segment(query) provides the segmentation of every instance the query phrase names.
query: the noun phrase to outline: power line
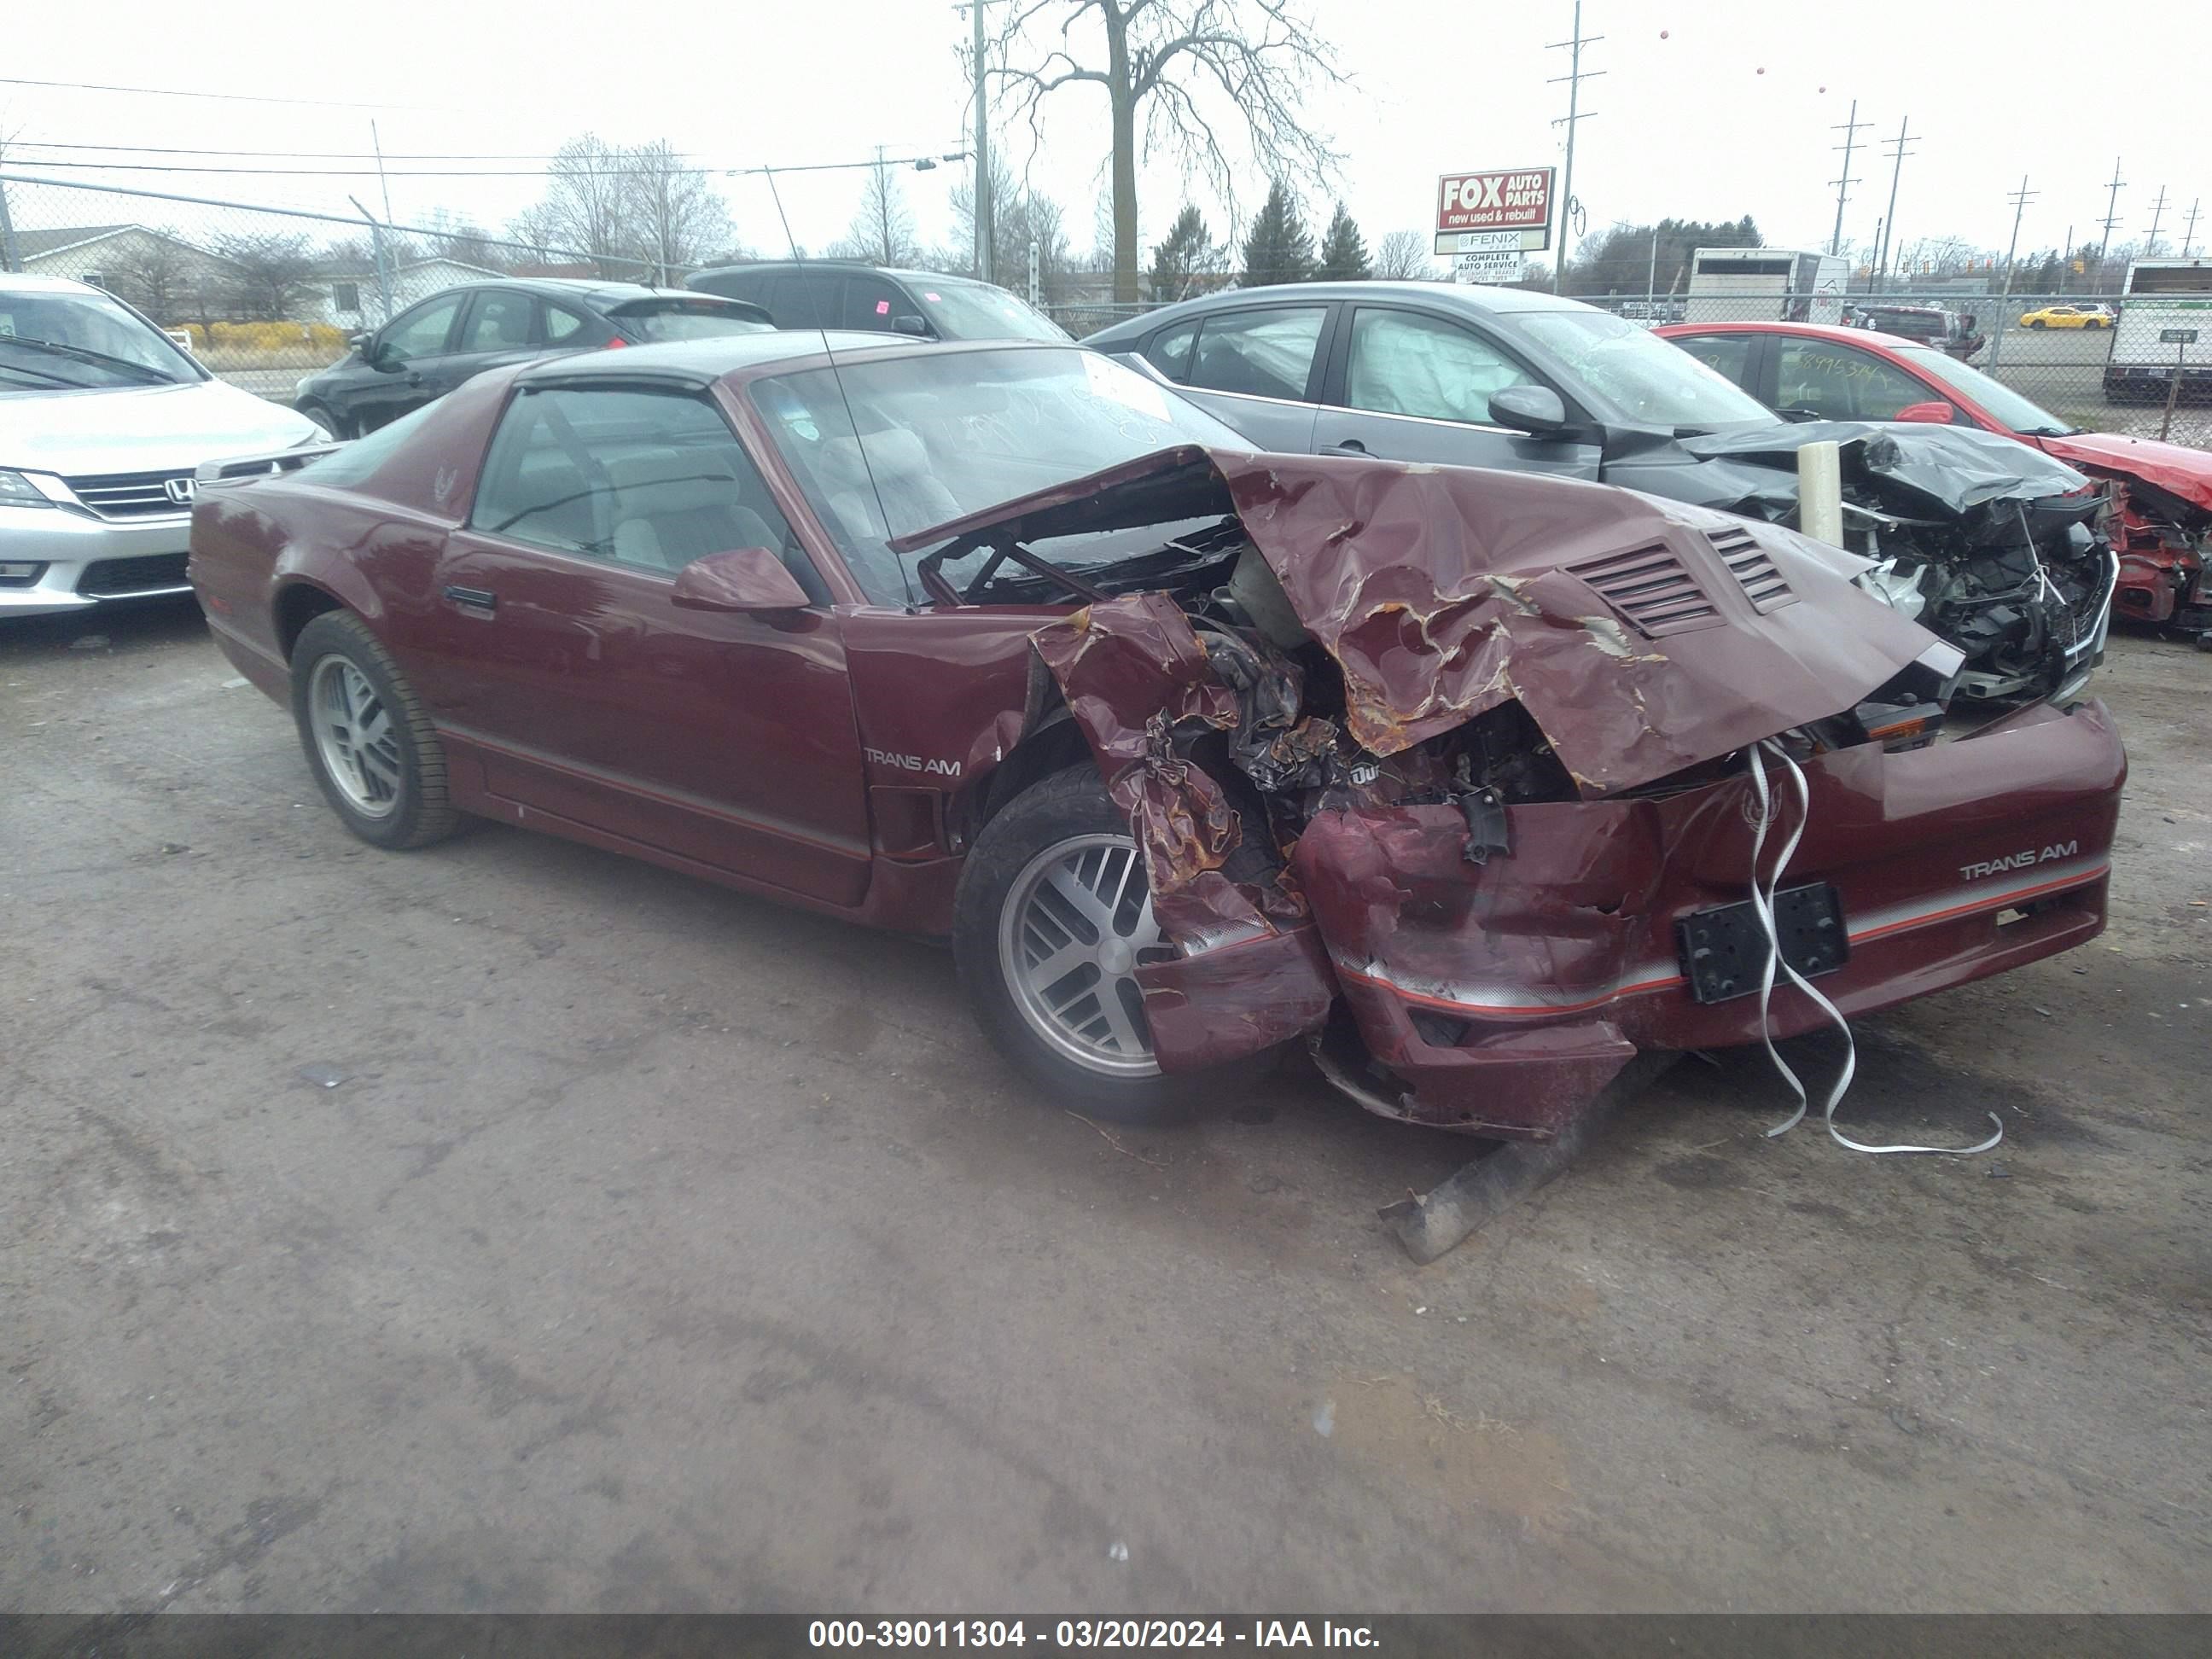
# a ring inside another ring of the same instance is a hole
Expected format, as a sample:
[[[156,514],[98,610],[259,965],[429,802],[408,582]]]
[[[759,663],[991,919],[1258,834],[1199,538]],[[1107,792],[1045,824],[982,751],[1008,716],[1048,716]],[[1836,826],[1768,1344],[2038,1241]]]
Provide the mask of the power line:
[[[2158,233],[2166,200],[2166,189],[2161,185],[2154,207],[2150,227],[2143,252],[2146,257],[2154,257],[2157,252]]]
[[[2116,157],[2114,174],[2108,186],[2108,213],[2101,222],[2104,235],[2100,242],[2099,261],[2100,276],[2107,256],[2112,232],[2119,222],[2116,209],[2118,191],[2127,186],[2120,175],[2120,159]]]
[[[1552,124],[1566,127],[1564,177],[1562,182],[1559,240],[1553,276],[1554,293],[1563,292],[1572,218],[1577,207],[1573,194],[1573,168],[1577,130],[1579,121],[1595,113],[1579,110],[1579,88],[1581,81],[1603,75],[1606,71],[1585,71],[1581,66],[1583,48],[1605,38],[1583,36],[1581,23],[1582,0],[1574,0],[1571,38],[1565,41],[1547,44],[1547,50],[1570,50],[1570,75],[1549,79],[1551,85],[1564,82],[1570,86],[1570,108],[1566,117],[1555,118]]]
[[[380,170],[374,165],[348,168],[288,168],[89,161],[79,161],[27,157],[25,163],[46,168],[115,172],[206,174],[233,174],[266,177],[376,178]],[[388,170],[391,176],[420,178],[539,178],[546,175],[546,167],[522,169],[453,169]],[[566,177],[634,176],[638,168],[563,168]],[[699,167],[693,170],[719,171],[723,169]]]
[[[1870,285],[1870,291],[1878,292],[1887,268],[1889,246],[1893,238],[1895,208],[1903,159],[1917,152],[1909,149],[1909,115],[1901,118],[1899,135],[1895,140],[1889,141],[1893,165],[1892,185],[1879,253]]]
[[[159,88],[0,76],[0,85],[14,85],[55,89],[86,90],[144,95],[155,95],[225,101],[240,101],[320,107],[412,111],[441,109],[447,106],[301,99],[270,95],[203,92],[173,88]]]
[[[228,158],[249,157],[308,160],[373,160],[374,152],[327,152],[147,145],[106,144],[15,139],[9,141],[9,149],[41,149],[143,155],[204,155]],[[386,161],[544,161],[556,159],[558,152],[493,153],[386,153]]]
[[[1856,102],[1855,98],[1851,103],[1850,118],[1845,124],[1838,124],[1831,130],[1844,130],[1847,137],[1840,147],[1844,158],[1839,179],[1831,182],[1838,190],[1837,210],[1829,252],[1832,256],[1839,252],[1841,234],[1849,186],[1861,180],[1849,174],[1856,131],[1872,126],[1872,122],[1860,123],[1856,118]]]

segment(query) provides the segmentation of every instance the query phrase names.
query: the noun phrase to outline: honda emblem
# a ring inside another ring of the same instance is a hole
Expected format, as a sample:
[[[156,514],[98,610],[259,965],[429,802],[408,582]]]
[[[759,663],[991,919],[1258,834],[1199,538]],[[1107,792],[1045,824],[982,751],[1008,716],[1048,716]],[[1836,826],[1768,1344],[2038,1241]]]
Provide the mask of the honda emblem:
[[[194,501],[196,491],[196,480],[192,476],[167,478],[163,483],[163,489],[168,499],[179,505],[189,505]]]

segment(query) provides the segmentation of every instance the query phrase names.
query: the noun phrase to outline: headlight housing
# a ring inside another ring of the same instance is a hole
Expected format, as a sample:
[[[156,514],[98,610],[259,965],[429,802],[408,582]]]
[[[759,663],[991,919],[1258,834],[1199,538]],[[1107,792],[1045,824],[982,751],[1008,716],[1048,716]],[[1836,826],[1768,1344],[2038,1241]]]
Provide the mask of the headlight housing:
[[[21,471],[0,469],[0,507],[51,507],[56,505]]]

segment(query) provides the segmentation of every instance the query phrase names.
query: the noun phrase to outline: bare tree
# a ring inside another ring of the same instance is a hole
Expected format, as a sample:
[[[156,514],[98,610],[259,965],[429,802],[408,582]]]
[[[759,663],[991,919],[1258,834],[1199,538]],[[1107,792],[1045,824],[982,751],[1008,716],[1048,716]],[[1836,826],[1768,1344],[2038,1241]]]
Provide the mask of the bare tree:
[[[912,221],[896,170],[880,159],[866,176],[861,200],[849,225],[847,239],[832,250],[836,257],[859,258],[878,265],[894,266],[915,264],[919,256]]]
[[[204,279],[212,261],[174,238],[173,231],[149,228],[123,240],[124,252],[103,261],[103,286],[159,322],[168,323],[191,313],[197,279]]]
[[[258,321],[289,319],[313,291],[316,262],[305,234],[249,233],[227,235],[217,240],[216,251],[234,268],[230,282],[230,307],[237,314]]]
[[[1432,280],[1436,273],[1429,240],[1419,233],[1402,229],[1388,233],[1379,241],[1370,264],[1374,277],[1388,280]]]
[[[632,213],[632,194],[623,151],[588,132],[562,144],[548,167],[545,197],[515,219],[513,228],[515,239],[543,252],[591,256],[602,276],[635,276],[636,237]]]
[[[1109,103],[1115,299],[1123,304],[1138,300],[1140,252],[1136,179],[1139,157],[1164,149],[1232,206],[1238,180],[1290,173],[1328,178],[1341,159],[1331,141],[1304,118],[1300,105],[1310,88],[1344,81],[1331,49],[1290,0],[1019,0],[986,53],[1009,120],[1026,120],[1034,142],[1042,143],[1042,106],[1051,94],[1076,83],[1103,88]]]
[[[738,247],[724,199],[700,169],[684,167],[673,147],[663,139],[626,152],[629,204],[641,253],[651,267],[651,279],[666,284],[678,279],[677,274],[704,262],[708,256],[734,252]]]

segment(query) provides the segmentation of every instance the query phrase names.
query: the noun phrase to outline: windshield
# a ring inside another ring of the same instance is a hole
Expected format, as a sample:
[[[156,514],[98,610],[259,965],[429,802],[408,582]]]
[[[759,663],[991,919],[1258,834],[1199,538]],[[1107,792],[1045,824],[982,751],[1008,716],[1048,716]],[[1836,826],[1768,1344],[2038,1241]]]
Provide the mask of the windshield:
[[[62,292],[9,292],[0,289],[0,383],[14,388],[77,389],[196,382],[202,378],[191,361],[162,335],[114,300],[100,294]]]
[[[691,340],[770,331],[772,325],[737,307],[702,301],[665,300],[638,302],[620,307],[609,314],[626,336],[644,343]]]
[[[1159,385],[1095,352],[1071,346],[932,354],[763,379],[747,389],[808,501],[872,601],[902,605],[909,598],[909,577],[885,541],[1182,443],[1249,451],[1249,441]]]
[[[923,302],[930,322],[942,337],[963,339],[1016,338],[1064,343],[1071,338],[1065,330],[1007,291],[984,284],[960,283],[933,283],[928,278],[907,278],[908,287]]]
[[[1559,359],[1572,380],[1568,388],[1602,416],[1638,424],[1700,430],[1752,423],[1771,424],[1776,417],[1753,398],[1682,349],[1615,315],[1595,310],[1506,313],[1496,321],[1524,335]]]
[[[2039,435],[2061,435],[2077,429],[1984,373],[1942,353],[1923,349],[1901,349],[1896,354],[1924,376],[1942,382],[1981,406],[2002,426],[2015,433]]]

